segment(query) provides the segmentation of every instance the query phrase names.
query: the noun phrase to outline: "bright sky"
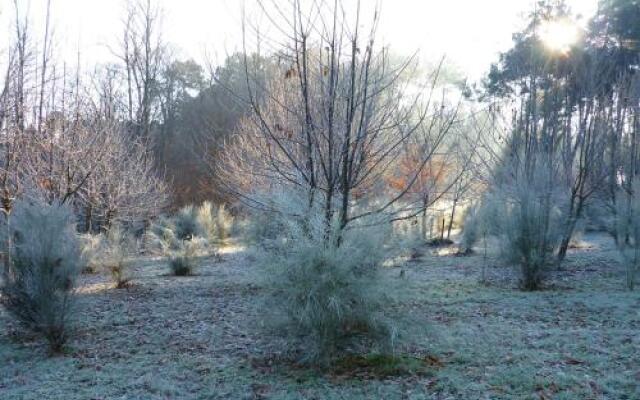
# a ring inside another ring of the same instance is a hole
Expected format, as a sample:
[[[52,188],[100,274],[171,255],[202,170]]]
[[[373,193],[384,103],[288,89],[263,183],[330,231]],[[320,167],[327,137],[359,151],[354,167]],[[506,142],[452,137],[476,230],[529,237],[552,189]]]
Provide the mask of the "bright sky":
[[[379,1],[383,4],[378,39],[389,45],[394,52],[407,55],[418,51],[421,59],[436,60],[444,56],[461,71],[473,79],[481,77],[498,52],[509,48],[512,33],[522,27],[524,12],[531,10],[533,0],[360,0],[363,8],[372,7]],[[248,9],[255,5],[253,0],[158,0],[164,10],[164,38],[180,51],[179,56],[203,61],[205,51],[218,62],[224,55],[240,48],[242,3],[246,3]],[[119,39],[125,0],[52,0],[52,10],[58,47],[63,56],[73,60],[79,46],[86,64],[111,60],[107,44],[113,45]],[[0,0],[0,45],[7,42],[1,37],[11,31],[12,6],[13,0]],[[47,0],[17,0],[23,9],[29,8],[34,22],[43,20]],[[567,0],[574,11],[585,16],[584,21],[595,12],[598,0]]]

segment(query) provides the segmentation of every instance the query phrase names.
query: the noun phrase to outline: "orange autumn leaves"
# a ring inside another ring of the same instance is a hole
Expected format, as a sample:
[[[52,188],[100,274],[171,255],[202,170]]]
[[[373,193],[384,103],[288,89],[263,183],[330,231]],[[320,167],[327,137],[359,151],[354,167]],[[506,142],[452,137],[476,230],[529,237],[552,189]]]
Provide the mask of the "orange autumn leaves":
[[[421,149],[417,148],[410,149],[403,154],[398,161],[395,169],[385,179],[389,188],[394,191],[405,190],[415,176],[415,181],[409,188],[407,192],[408,201],[421,201],[427,199],[435,200],[444,191],[454,168],[453,162],[447,159],[447,155],[442,155],[434,154],[422,168],[420,169],[424,159]]]

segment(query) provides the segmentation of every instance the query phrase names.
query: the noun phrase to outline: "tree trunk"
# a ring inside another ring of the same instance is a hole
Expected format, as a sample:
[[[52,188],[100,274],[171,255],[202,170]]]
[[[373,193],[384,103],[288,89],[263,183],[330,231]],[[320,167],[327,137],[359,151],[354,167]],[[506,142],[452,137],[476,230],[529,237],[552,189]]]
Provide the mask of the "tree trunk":
[[[453,203],[450,219],[447,231],[447,239],[450,239],[450,237],[452,229],[454,219],[457,205],[458,201],[458,199],[455,199]]]
[[[427,236],[427,232],[428,216],[427,212],[428,202],[428,195],[423,198],[423,202],[421,220],[421,236],[422,240],[426,240]]]
[[[5,280],[11,272],[12,265],[12,261],[11,257],[12,249],[13,244],[11,238],[12,237],[10,229],[10,205],[9,208],[5,208],[2,210],[5,217],[6,235],[4,254],[3,255]]]
[[[572,233],[567,233],[563,238],[560,246],[559,249],[557,257],[557,262],[560,263],[566,258],[566,256],[571,239]],[[573,232],[573,231],[575,227],[575,223],[573,223],[573,228],[566,230]]]
[[[91,233],[92,225],[92,206],[89,204],[86,209],[85,222],[85,230],[87,233]]]

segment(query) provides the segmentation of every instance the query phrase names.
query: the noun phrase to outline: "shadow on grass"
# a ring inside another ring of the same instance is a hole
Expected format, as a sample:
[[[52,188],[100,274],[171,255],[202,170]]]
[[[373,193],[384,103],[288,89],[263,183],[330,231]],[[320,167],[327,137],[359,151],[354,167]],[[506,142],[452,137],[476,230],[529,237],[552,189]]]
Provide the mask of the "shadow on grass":
[[[251,364],[254,370],[266,375],[278,375],[295,380],[300,383],[322,377],[331,380],[381,380],[399,377],[416,376],[433,376],[436,370],[444,366],[443,362],[437,357],[430,355],[424,356],[374,354],[350,355],[335,360],[331,365],[324,367],[310,365],[300,363],[291,358],[281,357],[262,358],[252,359]]]

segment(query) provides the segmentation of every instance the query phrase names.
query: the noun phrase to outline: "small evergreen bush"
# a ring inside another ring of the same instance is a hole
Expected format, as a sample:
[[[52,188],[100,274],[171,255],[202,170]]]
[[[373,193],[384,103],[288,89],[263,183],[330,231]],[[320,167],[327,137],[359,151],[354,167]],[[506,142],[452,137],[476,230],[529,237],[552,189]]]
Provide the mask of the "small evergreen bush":
[[[72,212],[68,207],[58,204],[49,205],[42,202],[29,202],[22,200],[17,202],[11,220],[10,231],[13,239],[14,247],[6,250],[10,254],[11,264],[3,273],[3,283],[0,289],[2,303],[9,313],[27,328],[44,336],[53,352],[61,351],[68,338],[74,309],[74,284],[81,267],[81,257],[80,244],[75,229],[75,220]]]
[[[189,276],[194,274],[197,260],[200,251],[203,247],[202,239],[193,238],[192,240],[183,242],[181,248],[169,256],[169,264],[172,274],[176,276]]]
[[[502,246],[501,253],[504,260],[519,267],[521,287],[525,290],[539,290],[545,278],[561,241],[563,216],[558,204],[565,204],[562,192],[553,184],[552,173],[549,168],[541,165],[529,176],[517,173],[512,180],[500,183],[492,193],[486,196],[489,209],[495,211],[484,217],[485,223],[494,225],[486,229],[498,235]]]
[[[347,230],[337,230],[337,223],[328,230],[321,212],[313,211],[305,217],[278,214],[271,217],[279,219],[280,234],[269,246],[263,247],[269,267],[265,269],[265,277],[272,294],[268,303],[268,318],[284,332],[292,333],[295,338],[303,341],[301,348],[303,361],[315,363],[327,364],[343,353],[367,345],[381,351],[390,351],[397,331],[386,320],[382,311],[386,297],[380,272],[385,256],[385,238],[391,229],[355,227]]]
[[[201,225],[199,225],[197,209],[194,206],[190,205],[180,209],[172,218],[175,235],[179,240],[189,240],[193,237],[198,236],[203,234]]]

